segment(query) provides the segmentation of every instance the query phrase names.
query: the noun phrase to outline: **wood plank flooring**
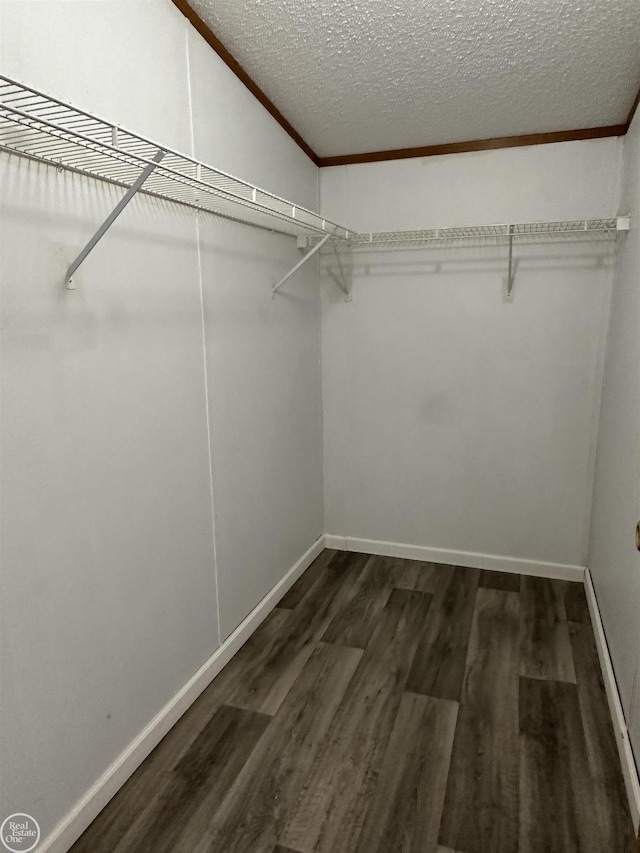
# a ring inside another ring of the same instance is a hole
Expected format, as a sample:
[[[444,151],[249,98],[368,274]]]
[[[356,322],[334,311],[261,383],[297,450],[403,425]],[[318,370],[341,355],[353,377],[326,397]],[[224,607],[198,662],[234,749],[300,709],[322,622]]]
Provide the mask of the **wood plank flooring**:
[[[574,853],[633,853],[637,851],[584,591],[580,584],[419,562],[325,550],[297,582],[247,642],[128,781],[72,848],[72,853]]]

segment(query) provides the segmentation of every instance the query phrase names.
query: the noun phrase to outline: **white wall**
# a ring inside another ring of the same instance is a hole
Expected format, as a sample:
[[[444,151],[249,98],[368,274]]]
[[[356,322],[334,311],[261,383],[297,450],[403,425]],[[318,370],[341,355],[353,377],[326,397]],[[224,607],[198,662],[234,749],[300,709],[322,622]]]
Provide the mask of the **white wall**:
[[[637,217],[640,213],[640,114],[636,116],[625,140],[625,150],[621,208],[634,214],[631,231],[619,244],[616,276],[614,285],[597,456],[592,535],[589,556],[589,564],[615,671],[617,683],[627,722],[630,728],[637,763],[640,759],[640,695],[633,696],[634,678],[640,650],[640,556],[635,546],[635,528],[640,515],[640,229]]]
[[[317,263],[311,262],[272,299],[272,286],[301,258],[294,239],[201,216],[200,242],[207,343],[207,365],[216,515],[216,546],[222,639],[226,637],[279,579],[323,532],[320,348],[320,300]],[[188,28],[193,108],[194,152],[199,159],[230,171],[310,208],[317,209],[318,169],[234,77],[232,86],[220,87],[218,77],[228,69],[196,32]],[[223,116],[239,116],[224,134]]]
[[[66,292],[61,284],[66,266],[122,194],[117,188],[0,153],[0,203],[2,534],[2,578],[0,816],[24,810],[38,819],[45,837],[103,772],[323,531],[320,408],[320,305],[316,272],[311,266],[281,297],[271,300],[271,284],[300,258],[293,240],[235,225],[138,196],[81,268],[78,291]],[[0,67],[3,73],[164,143],[315,208],[318,171],[167,0],[0,1]],[[212,457],[216,539],[214,548],[209,453]]]
[[[610,245],[578,243],[515,248],[516,270],[513,304],[501,298],[507,260],[506,247],[357,255],[353,263],[353,302],[346,303],[326,275],[323,287],[323,394],[326,532],[334,535],[574,566],[585,564],[601,376],[602,348],[612,270]],[[518,222],[609,216],[616,215],[620,140],[607,139],[334,168],[320,171],[322,212],[363,231],[501,222]]]

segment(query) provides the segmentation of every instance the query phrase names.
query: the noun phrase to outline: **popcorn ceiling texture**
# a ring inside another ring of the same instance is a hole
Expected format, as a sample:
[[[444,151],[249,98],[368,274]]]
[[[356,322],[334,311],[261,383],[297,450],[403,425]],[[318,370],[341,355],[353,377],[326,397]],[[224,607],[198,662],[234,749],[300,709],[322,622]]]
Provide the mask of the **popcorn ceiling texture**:
[[[191,0],[191,5],[320,157],[332,155],[624,123],[640,84],[640,0],[424,0]]]

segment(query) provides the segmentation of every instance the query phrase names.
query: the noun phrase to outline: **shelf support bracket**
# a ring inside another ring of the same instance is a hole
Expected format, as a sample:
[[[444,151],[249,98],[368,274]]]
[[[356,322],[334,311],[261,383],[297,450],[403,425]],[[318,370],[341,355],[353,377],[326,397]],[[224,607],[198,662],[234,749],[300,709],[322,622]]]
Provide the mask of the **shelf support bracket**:
[[[506,296],[507,300],[511,300],[512,296],[513,280],[514,275],[513,270],[513,246],[514,226],[509,224],[509,245],[508,268],[507,287]]]
[[[340,273],[340,279],[335,279],[341,289],[345,295],[345,301],[350,302],[351,300],[351,293],[349,288],[340,256],[334,243],[331,243],[334,252]]]
[[[102,224],[69,267],[65,277],[65,284],[67,289],[74,290],[75,286],[73,279],[74,274],[116,219],[133,198],[166,154],[165,150],[159,149],[152,161],[148,164],[134,183],[130,187],[112,212]]]
[[[336,229],[330,233],[326,234],[321,240],[304,255],[301,259],[273,288],[272,294],[275,295],[279,289],[290,277],[296,273],[298,269],[304,265],[315,253],[319,251],[322,247],[333,235]]]

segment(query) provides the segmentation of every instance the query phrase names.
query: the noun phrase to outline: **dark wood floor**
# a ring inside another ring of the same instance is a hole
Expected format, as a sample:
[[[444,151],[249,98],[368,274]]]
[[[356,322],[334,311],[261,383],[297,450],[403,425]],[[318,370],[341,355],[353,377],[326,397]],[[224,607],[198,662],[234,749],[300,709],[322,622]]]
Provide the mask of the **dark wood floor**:
[[[159,745],[74,846],[73,853],[262,853],[562,853],[634,853],[636,847],[583,587],[579,584],[327,550],[316,560],[224,670]]]

